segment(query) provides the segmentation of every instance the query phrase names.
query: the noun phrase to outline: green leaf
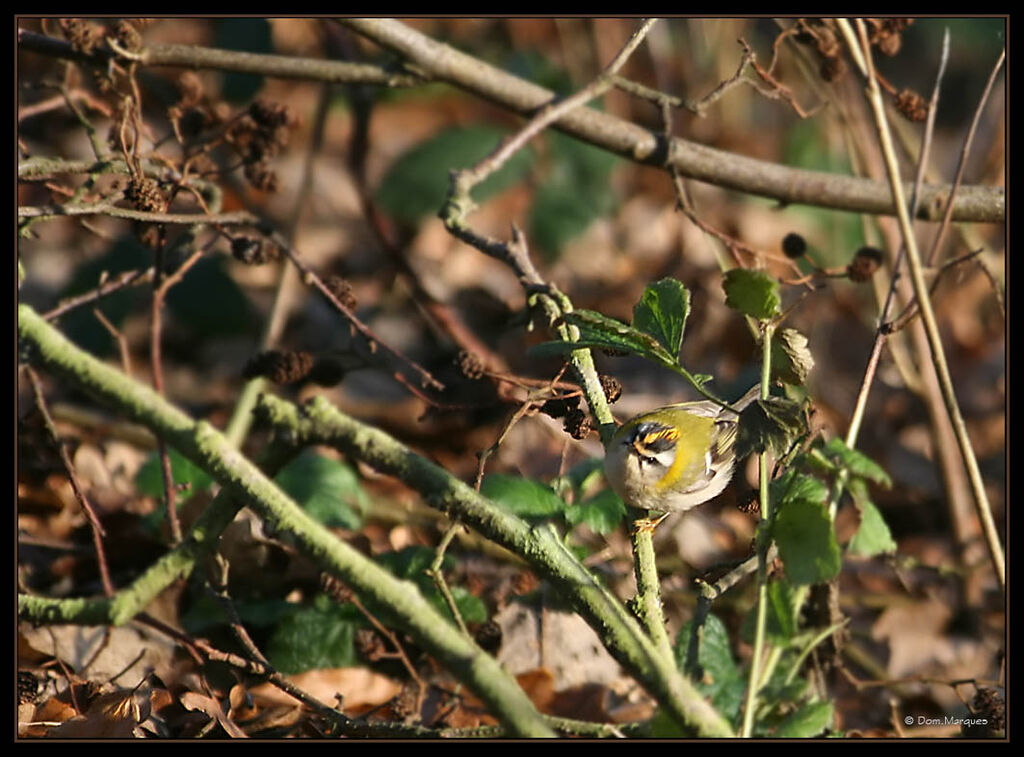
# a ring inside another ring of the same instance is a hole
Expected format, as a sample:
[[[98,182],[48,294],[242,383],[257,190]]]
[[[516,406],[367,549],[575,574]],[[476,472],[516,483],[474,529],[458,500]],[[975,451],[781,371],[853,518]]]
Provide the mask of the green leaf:
[[[362,525],[361,514],[370,503],[354,470],[346,464],[306,450],[278,472],[274,479],[276,483],[312,516],[327,526],[355,530]]]
[[[779,506],[773,525],[773,536],[784,564],[787,578],[794,584],[803,585],[826,581],[838,574],[841,566],[841,558],[833,526],[824,503],[827,493],[825,485],[816,479],[795,473],[795,479]]]
[[[545,252],[550,259],[556,258],[565,244],[586,230],[593,221],[613,209],[616,199],[609,178],[612,169],[619,159],[607,151],[555,132],[548,132],[545,136],[547,142],[549,162],[547,169],[535,193],[530,215],[530,234],[536,246]]]
[[[737,430],[737,436],[735,448],[737,457],[742,458],[755,452],[772,451],[777,455],[784,453],[792,441],[806,430],[805,420],[802,403],[782,397],[770,397],[754,401],[742,412]]]
[[[798,621],[800,607],[796,603],[799,596],[784,576],[767,584],[766,632],[773,643],[784,648],[793,644],[800,639]],[[757,607],[753,606],[744,617],[740,632],[741,638],[748,643],[752,643],[755,636],[757,619]]]
[[[763,271],[739,268],[735,268],[725,272],[723,285],[726,295],[726,305],[757,320],[768,320],[778,315],[781,303],[778,281]]]
[[[626,514],[625,504],[612,489],[606,489],[584,502],[566,509],[565,514],[567,520],[572,526],[583,522],[594,532],[602,535],[609,533],[617,528]]]
[[[423,596],[433,605],[438,612],[446,617],[451,618],[450,608],[431,577],[427,573],[435,558],[435,551],[429,547],[414,545],[397,551],[378,554],[373,559],[399,578],[412,582]],[[456,585],[448,587],[464,620],[471,622],[485,622],[487,618],[486,606],[483,601],[462,587]],[[455,561],[450,553],[446,553],[442,561],[442,570],[451,568]]]
[[[797,634],[796,619],[796,596],[789,582],[782,580],[769,582],[767,589],[768,608],[766,628],[769,634],[776,643],[783,644],[792,639]]]
[[[594,311],[584,310],[575,310],[563,316],[566,322],[577,327],[580,333],[579,339],[571,348],[586,346],[603,348],[633,353],[664,364],[675,365],[677,358],[671,354],[652,336],[619,321]]]
[[[485,623],[488,619],[486,605],[483,600],[473,594],[463,586],[456,585],[448,587],[458,610],[464,621],[468,623]],[[451,618],[452,614],[448,605],[441,596],[439,591],[434,588],[432,600],[435,606],[445,617]]]
[[[659,707],[652,717],[643,724],[643,737],[654,739],[676,739],[692,737],[693,733],[681,727],[675,718]]]
[[[791,328],[785,328],[776,332],[771,342],[771,371],[775,377],[788,384],[800,386],[804,385],[810,372],[814,368],[815,362],[809,349],[807,337],[796,330]]]
[[[565,474],[552,480],[551,487],[562,499],[568,501],[567,495],[571,493],[575,495],[574,501],[578,501],[580,497],[592,484],[603,476],[604,466],[604,458],[592,457],[584,459],[570,468]]]
[[[729,635],[722,621],[713,614],[709,614],[701,630],[698,652],[698,662],[703,674],[696,686],[703,695],[710,698],[713,705],[725,718],[731,721],[738,715],[743,699],[746,684],[731,652]],[[675,650],[677,664],[680,670],[687,670],[686,662],[692,630],[692,620],[683,625],[676,639]]]
[[[339,604],[324,595],[318,595],[311,606],[304,607],[285,617],[272,633],[267,646],[267,655],[272,665],[283,673],[292,674],[314,669],[354,666],[360,662],[354,647],[355,632],[364,623],[361,612],[352,604]]]
[[[694,384],[697,388],[703,387],[706,384],[714,379],[714,376],[709,374],[695,373],[697,374],[690,374]]]
[[[802,499],[814,502],[824,502],[828,494],[828,488],[821,480],[812,476],[803,475],[793,470],[789,469],[770,483],[770,496],[777,508],[784,506],[788,502]]]
[[[849,448],[841,438],[835,437],[827,442],[822,449],[823,453],[830,457],[840,465],[847,468],[852,475],[869,480],[884,487],[889,488],[892,484],[891,479],[882,467],[858,450]]]
[[[780,738],[809,738],[819,735],[832,724],[834,714],[832,702],[822,702],[807,703],[784,719],[774,731],[773,736]]]
[[[682,283],[672,278],[665,278],[647,286],[640,300],[633,309],[633,327],[654,337],[673,358],[677,358],[680,350],[685,326],[690,307],[690,294]]]
[[[190,496],[201,490],[210,488],[214,480],[203,470],[172,448],[168,448],[168,455],[171,465],[172,478],[175,485],[191,485],[186,496]],[[136,473],[135,484],[138,491],[145,495],[156,498],[162,498],[164,494],[164,483],[159,454],[154,451],[148,457]]]
[[[252,332],[257,322],[248,299],[234,279],[227,273],[224,255],[214,258],[205,258],[196,263],[175,286],[168,291],[166,300],[168,307],[179,323],[205,338],[218,335],[231,336]]]
[[[888,553],[895,553],[897,546],[879,510],[868,497],[867,487],[862,480],[855,479],[848,482],[848,488],[852,494],[861,519],[858,529],[850,541],[847,548],[850,553],[867,557]]]
[[[415,581],[424,581],[432,585],[432,581],[425,574],[426,570],[431,566],[435,557],[434,550],[425,546],[414,545],[397,551],[380,553],[374,557],[375,561],[400,578]],[[442,568],[451,567],[453,562],[451,556],[446,553],[442,562]]]
[[[564,501],[560,499],[550,487],[531,479],[503,474],[490,474],[483,479],[481,486],[481,493],[508,511],[523,518],[534,519],[547,519],[562,513],[566,508]]]
[[[576,188],[568,188],[558,183],[544,183],[535,190],[531,207],[529,225],[531,239],[535,240],[536,247],[543,251],[547,260],[557,260],[562,249],[566,244],[584,232],[599,215],[589,192]]]
[[[234,603],[238,615],[246,626],[254,625],[264,627],[270,627],[279,623],[289,615],[302,608],[277,597],[267,599],[236,599]],[[210,633],[210,629],[229,624],[229,618],[221,606],[206,593],[201,593],[189,605],[187,611],[181,615],[180,623],[185,630],[193,634]]]
[[[398,158],[386,173],[376,191],[375,198],[381,209],[399,222],[411,225],[417,224],[423,217],[436,214],[440,210],[450,186],[450,172],[471,167],[491,152],[505,135],[503,130],[482,126],[463,128],[449,128],[418,144]],[[481,201],[520,180],[526,173],[533,159],[533,153],[528,148],[515,153],[503,167],[475,188],[472,193],[475,200]]]

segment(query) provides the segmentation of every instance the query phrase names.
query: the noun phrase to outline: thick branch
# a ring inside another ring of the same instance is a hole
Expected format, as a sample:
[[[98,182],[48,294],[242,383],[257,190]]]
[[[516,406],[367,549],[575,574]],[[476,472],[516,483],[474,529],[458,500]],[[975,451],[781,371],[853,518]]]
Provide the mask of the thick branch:
[[[626,158],[662,168],[668,160],[684,177],[774,199],[787,204],[805,204],[855,212],[896,215],[891,189],[886,182],[792,168],[718,150],[675,137],[666,143],[664,137],[623,119],[582,106],[562,116],[554,123],[555,128]],[[368,19],[345,19],[341,22],[373,41],[399,54],[436,79],[445,81],[528,117],[552,101],[556,94],[436,41],[394,19]],[[1005,214],[1005,192],[1000,188],[974,186],[961,188],[954,204],[953,221],[1002,222]],[[940,220],[950,187],[925,185],[922,189],[919,217],[926,220]]]
[[[173,66],[241,72],[274,77],[338,83],[367,84],[395,87],[423,84],[422,78],[403,72],[389,71],[376,65],[289,56],[262,54],[177,44],[149,45],[132,59],[145,66]],[[18,29],[19,48],[46,55],[103,65],[111,59],[119,57],[112,51],[101,47],[88,54],[75,50],[69,43],[59,39]]]

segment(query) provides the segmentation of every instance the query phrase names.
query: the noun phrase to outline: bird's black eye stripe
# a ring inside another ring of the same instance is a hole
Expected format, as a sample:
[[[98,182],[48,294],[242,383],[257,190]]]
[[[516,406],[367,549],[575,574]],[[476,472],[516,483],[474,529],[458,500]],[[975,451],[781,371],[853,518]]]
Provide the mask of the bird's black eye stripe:
[[[656,454],[668,451],[675,446],[678,438],[678,433],[675,429],[656,422],[649,422],[639,425],[634,431],[632,437],[632,445],[638,450],[648,451]]]

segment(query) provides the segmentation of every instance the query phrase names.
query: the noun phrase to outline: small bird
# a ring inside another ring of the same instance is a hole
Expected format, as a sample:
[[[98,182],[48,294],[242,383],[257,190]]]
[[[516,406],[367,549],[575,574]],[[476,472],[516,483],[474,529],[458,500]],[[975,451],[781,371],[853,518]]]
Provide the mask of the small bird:
[[[665,406],[639,415],[619,427],[606,447],[605,466],[606,477],[614,491],[631,507],[668,513],[686,511],[711,499],[721,493],[732,478],[735,462],[735,443],[740,412],[759,397],[760,387],[756,385],[728,409],[710,401],[689,402]]]

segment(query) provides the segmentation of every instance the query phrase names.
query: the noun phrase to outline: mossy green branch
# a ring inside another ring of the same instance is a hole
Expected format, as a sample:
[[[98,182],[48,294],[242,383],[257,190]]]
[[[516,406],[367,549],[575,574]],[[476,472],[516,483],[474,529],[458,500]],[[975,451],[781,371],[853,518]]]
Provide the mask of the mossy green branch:
[[[326,570],[342,578],[381,617],[400,627],[479,696],[516,736],[554,736],[523,691],[497,662],[464,637],[407,581],[402,581],[339,539],[304,511],[206,421],[194,421],[151,390],[76,347],[26,305],[18,305],[20,348],[31,362],[88,390],[100,401],[146,426],[207,472],[235,499],[249,506],[280,531],[294,536],[300,549]],[[97,612],[86,599],[82,611]]]
[[[18,613],[20,618],[37,623],[73,623],[83,625],[123,625],[145,609],[154,598],[176,580],[187,577],[200,559],[212,551],[221,532],[232,520],[240,507],[226,492],[222,492],[213,500],[178,546],[161,557],[130,585],[108,598],[68,598],[58,599],[27,595],[18,595]]]
[[[552,524],[532,525],[504,510],[437,465],[416,454],[385,433],[349,417],[321,397],[299,407],[276,397],[264,394],[256,411],[275,427],[289,429],[300,444],[328,444],[384,473],[394,476],[420,493],[428,504],[451,515],[528,561],[531,566],[553,583],[565,599],[596,630],[612,655],[642,682],[672,716],[702,736],[729,736],[732,730],[722,717],[706,702],[689,681],[677,671],[671,658],[661,654],[621,603],[571,553]]]

